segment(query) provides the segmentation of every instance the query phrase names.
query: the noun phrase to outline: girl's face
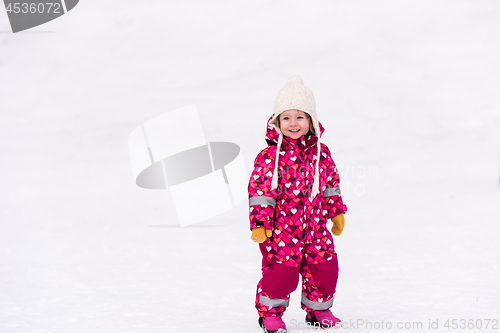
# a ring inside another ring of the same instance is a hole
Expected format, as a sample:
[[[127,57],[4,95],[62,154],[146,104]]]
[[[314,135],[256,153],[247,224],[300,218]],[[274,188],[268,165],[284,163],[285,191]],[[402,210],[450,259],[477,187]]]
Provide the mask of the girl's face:
[[[295,109],[290,109],[292,110],[287,110],[280,114],[279,119],[279,127],[284,136],[289,137],[293,139],[297,139],[304,135],[308,133],[311,123],[309,115],[302,111]]]

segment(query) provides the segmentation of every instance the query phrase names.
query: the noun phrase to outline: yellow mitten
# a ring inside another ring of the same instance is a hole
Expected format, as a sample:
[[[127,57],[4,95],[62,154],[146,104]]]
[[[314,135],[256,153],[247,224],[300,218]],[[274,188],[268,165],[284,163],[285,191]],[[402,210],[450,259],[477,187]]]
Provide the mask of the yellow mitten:
[[[344,228],[345,222],[344,214],[340,214],[331,219],[331,220],[333,223],[332,229],[331,230],[332,234],[336,236],[340,236],[341,235]]]
[[[272,235],[272,230],[268,229],[266,229],[263,227],[257,227],[253,229],[252,228],[252,233],[251,238],[254,242],[261,243],[265,241],[266,239]]]

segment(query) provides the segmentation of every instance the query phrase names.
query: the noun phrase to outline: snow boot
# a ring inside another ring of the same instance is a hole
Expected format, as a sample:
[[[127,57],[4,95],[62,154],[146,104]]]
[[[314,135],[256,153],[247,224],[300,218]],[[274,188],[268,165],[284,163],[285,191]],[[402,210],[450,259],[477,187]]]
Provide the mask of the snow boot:
[[[269,317],[259,317],[259,324],[262,329],[267,333],[285,333],[287,332],[285,323],[283,321],[281,317],[275,316],[271,316]]]
[[[319,327],[324,329],[327,328],[336,327],[341,321],[340,319],[334,316],[330,310],[325,310],[318,314],[314,315],[308,312],[305,319],[308,324],[314,327]]]

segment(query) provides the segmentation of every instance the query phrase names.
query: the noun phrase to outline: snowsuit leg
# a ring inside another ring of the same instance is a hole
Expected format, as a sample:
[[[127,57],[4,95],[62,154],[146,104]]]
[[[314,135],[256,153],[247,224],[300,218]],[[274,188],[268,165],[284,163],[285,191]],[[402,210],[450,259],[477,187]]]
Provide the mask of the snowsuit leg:
[[[258,244],[263,255],[262,268],[263,276],[257,285],[256,308],[260,317],[275,316],[282,316],[289,303],[290,293],[296,289],[299,281],[300,266],[291,266],[276,262],[270,262],[268,259],[268,252],[265,244],[269,242]]]
[[[315,242],[309,243],[304,250],[304,255],[301,262],[302,288],[301,308],[314,315],[328,309],[332,306],[338,278],[339,269],[337,255],[334,250],[333,243],[325,249],[316,244],[322,241],[319,239]]]

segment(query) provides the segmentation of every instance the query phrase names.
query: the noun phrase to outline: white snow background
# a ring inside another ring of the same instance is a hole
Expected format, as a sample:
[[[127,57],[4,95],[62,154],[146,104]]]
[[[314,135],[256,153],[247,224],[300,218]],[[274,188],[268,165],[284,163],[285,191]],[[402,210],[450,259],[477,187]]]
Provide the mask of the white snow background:
[[[499,174],[500,142],[500,1],[373,0],[369,1],[81,1],[72,11],[52,22],[12,35],[6,12],[0,9],[0,333],[86,332],[148,333],[177,332],[260,332],[254,307],[255,286],[260,277],[260,251],[250,238],[246,201],[230,211],[192,227],[180,228],[168,190],[145,190],[134,185],[127,144],[128,133],[148,119],[183,106],[196,103],[208,141],[232,141],[241,147],[249,176],[255,155],[265,147],[265,124],[272,111],[274,96],[290,76],[299,73],[316,96],[319,117],[326,130],[322,141],[328,144],[340,171],[343,196],[348,209],[344,234],[335,238],[340,265],[340,276],[333,310],[344,322],[399,323],[423,322],[421,332],[438,319],[441,330],[447,319],[500,319],[500,197]],[[290,332],[312,332],[303,326],[304,313],[300,308],[300,291],[295,291],[284,317]],[[211,193],[199,193],[193,188],[193,207]],[[371,331],[366,325],[344,331]]]

